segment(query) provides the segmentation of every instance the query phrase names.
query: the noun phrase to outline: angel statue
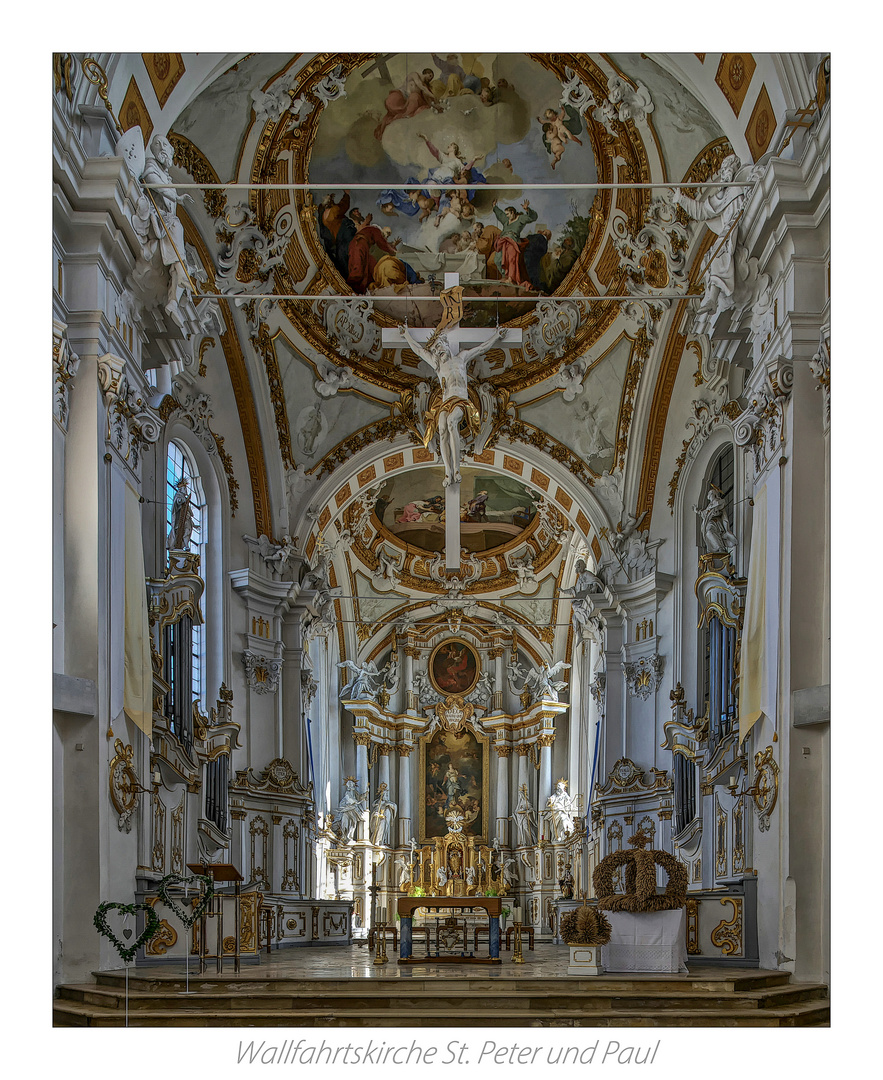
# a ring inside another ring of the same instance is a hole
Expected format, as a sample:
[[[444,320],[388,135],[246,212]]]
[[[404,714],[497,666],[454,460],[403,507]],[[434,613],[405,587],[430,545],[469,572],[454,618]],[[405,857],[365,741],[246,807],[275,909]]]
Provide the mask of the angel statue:
[[[550,823],[550,834],[553,843],[565,840],[574,829],[574,818],[577,812],[577,799],[566,792],[567,780],[562,778],[557,781],[555,792],[549,797],[544,815]]]
[[[295,549],[290,536],[284,535],[280,544],[273,543],[264,533],[258,539],[258,547],[259,553],[265,564],[270,571],[281,576],[294,553]]]
[[[530,550],[528,549],[521,558],[508,557],[507,561],[510,568],[516,575],[519,591],[524,592],[535,592],[539,584]]]
[[[410,863],[405,856],[398,856],[394,862],[399,872],[399,889],[403,891],[411,884],[411,879],[412,868]]]
[[[372,660],[363,665],[359,665],[350,660],[346,660],[338,663],[338,668],[347,668],[353,672],[353,676],[340,692],[340,700],[374,700],[382,687],[386,673],[386,667],[378,669]]]
[[[518,877],[514,858],[509,857],[501,860],[502,864],[500,873],[502,878],[505,889],[509,891],[512,885],[517,883]]]
[[[440,866],[437,871],[437,886],[440,892],[443,890],[447,883],[448,877],[446,869],[444,866]]]
[[[519,662],[515,656],[511,656],[507,664],[507,680],[513,693],[518,694],[522,692],[517,689],[517,684],[525,682],[525,671],[523,665]]]
[[[530,691],[532,703],[539,701],[559,701],[558,692],[567,685],[566,681],[553,680],[558,671],[569,669],[571,665],[563,661],[560,661],[553,666],[543,663],[528,674],[520,692]]]

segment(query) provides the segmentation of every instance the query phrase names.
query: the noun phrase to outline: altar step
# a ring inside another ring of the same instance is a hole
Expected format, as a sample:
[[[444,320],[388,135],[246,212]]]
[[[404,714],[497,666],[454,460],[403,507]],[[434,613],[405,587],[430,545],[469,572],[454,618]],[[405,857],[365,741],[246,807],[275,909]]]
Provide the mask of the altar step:
[[[667,978],[523,979],[502,977],[486,980],[443,979],[316,979],[192,977],[187,995],[184,979],[129,976],[128,1025],[142,1027],[509,1027],[718,1027],[722,1026],[771,1027],[824,1026],[830,1021],[826,985],[790,982],[788,973],[760,971],[738,977],[706,979],[700,975]],[[125,1022],[125,975],[101,972],[93,984],[60,986],[54,1005],[54,1026],[123,1026]]]

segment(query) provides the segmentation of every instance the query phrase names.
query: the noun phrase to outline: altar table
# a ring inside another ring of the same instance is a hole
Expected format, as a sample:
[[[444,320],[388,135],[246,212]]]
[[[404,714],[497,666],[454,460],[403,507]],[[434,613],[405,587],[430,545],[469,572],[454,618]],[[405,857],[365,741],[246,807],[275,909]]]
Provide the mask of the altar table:
[[[686,972],[686,916],[684,907],[679,909],[648,913],[610,912],[605,913],[611,924],[611,938],[601,949],[601,961],[604,972],[640,971],[645,972]]]
[[[502,908],[501,897],[423,897],[400,897],[397,902],[397,909],[400,919],[400,964],[416,963],[425,964],[428,960],[433,963],[463,963],[500,964],[500,919]],[[446,914],[484,910],[488,916],[489,956],[440,955],[424,958],[413,957],[413,913],[420,908],[442,911]]]

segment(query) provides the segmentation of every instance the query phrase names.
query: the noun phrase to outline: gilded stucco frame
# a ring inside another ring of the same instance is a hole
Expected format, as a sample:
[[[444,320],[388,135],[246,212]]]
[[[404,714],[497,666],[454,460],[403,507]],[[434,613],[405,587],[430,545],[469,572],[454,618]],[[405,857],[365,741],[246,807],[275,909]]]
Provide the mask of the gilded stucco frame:
[[[476,739],[481,751],[481,808],[480,819],[482,826],[480,832],[473,833],[466,830],[467,835],[474,836],[476,843],[486,843],[490,830],[488,822],[491,811],[489,793],[490,755],[491,755],[490,737],[482,733],[479,728],[471,723],[466,723],[462,726]],[[428,836],[426,827],[427,761],[427,751],[429,743],[438,732],[438,728],[418,738],[419,756],[418,789],[419,813],[419,844],[433,843],[437,839],[436,835]]]

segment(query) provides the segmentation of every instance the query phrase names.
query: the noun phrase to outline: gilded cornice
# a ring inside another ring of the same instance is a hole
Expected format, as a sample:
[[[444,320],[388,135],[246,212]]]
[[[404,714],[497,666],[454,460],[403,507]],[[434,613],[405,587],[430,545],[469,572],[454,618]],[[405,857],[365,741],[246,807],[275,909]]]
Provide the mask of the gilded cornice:
[[[283,464],[292,469],[297,468],[292,455],[290,430],[285,399],[284,389],[274,342],[265,323],[261,321],[258,325],[257,331],[251,338],[252,344],[263,360],[273,409],[279,448]]]
[[[186,137],[170,131],[168,138],[174,150],[173,165],[183,169],[191,176],[196,183],[216,184],[220,183],[220,179],[210,163],[201,150]],[[226,192],[218,188],[208,188],[203,190],[203,199],[205,210],[213,220],[226,213],[227,199]]]

